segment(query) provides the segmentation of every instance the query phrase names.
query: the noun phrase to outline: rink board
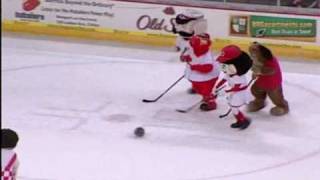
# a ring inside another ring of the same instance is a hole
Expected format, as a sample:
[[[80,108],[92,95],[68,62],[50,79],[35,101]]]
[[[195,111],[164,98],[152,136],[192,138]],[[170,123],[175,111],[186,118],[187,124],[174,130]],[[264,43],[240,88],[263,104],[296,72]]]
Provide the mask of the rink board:
[[[42,1],[36,6],[26,8],[20,0],[12,0],[3,4],[2,29],[6,31],[38,34],[101,40],[109,41],[109,40],[160,46],[174,46],[176,36],[171,33],[172,21],[175,16],[186,9],[186,7],[180,6],[169,6],[157,4],[151,4],[111,1],[106,2],[99,0],[95,2],[77,1]],[[222,10],[203,8],[192,8],[202,11],[209,22],[208,31],[212,36],[213,41],[213,50],[217,51],[226,45],[231,44],[238,44],[242,49],[247,50],[250,42],[255,41],[263,42],[271,48],[277,55],[288,57],[313,59],[320,60],[320,34],[319,30],[320,18],[315,16],[301,16],[285,15],[265,13],[255,13],[239,11]],[[264,28],[266,32],[266,37],[257,37],[256,32],[257,28]],[[245,20],[244,23],[234,23],[240,19]],[[277,23],[280,27],[275,27],[273,22]],[[261,27],[254,27],[254,25],[262,25]]]

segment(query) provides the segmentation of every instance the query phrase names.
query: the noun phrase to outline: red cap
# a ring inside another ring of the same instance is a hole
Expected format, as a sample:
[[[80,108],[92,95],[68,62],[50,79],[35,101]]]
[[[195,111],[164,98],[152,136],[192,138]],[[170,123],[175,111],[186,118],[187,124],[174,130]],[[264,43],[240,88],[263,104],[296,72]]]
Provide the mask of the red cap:
[[[224,47],[221,52],[221,53],[217,59],[220,63],[224,63],[225,62],[233,59],[239,57],[242,53],[241,49],[238,46],[234,45],[229,45],[225,47]]]

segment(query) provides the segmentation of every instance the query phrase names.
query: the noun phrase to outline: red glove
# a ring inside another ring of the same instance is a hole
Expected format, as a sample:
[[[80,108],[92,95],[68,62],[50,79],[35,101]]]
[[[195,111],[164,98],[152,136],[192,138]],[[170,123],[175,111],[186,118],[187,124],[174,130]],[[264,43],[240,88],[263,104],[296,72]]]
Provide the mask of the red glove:
[[[196,71],[198,71],[202,73],[209,73],[211,70],[212,72],[213,66],[212,64],[198,64],[196,65],[190,65],[191,69],[191,70]]]
[[[192,61],[192,59],[190,55],[182,55],[181,57],[180,55],[180,60],[183,62],[187,62],[188,63]]]

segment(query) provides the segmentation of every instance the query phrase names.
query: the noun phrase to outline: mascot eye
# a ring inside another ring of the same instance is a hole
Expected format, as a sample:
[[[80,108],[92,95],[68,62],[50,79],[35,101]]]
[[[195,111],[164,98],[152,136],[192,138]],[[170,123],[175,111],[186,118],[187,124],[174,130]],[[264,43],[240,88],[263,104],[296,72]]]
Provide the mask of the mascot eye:
[[[227,72],[228,66],[227,64],[220,64],[221,69],[225,74]]]
[[[220,64],[221,69],[224,70],[226,66],[225,64]]]
[[[197,20],[194,18],[192,18],[182,14],[179,14],[175,19],[176,23],[180,25],[183,25],[188,23],[193,20]]]
[[[188,19],[188,17],[182,14],[178,14],[177,17],[177,19],[184,20]]]

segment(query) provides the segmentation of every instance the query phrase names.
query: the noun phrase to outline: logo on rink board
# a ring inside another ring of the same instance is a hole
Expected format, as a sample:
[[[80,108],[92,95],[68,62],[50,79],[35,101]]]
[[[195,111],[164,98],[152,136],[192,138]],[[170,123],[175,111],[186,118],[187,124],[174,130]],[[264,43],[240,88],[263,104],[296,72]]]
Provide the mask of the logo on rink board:
[[[231,16],[230,19],[230,30],[229,30],[231,35],[248,36],[248,26],[249,16]]]
[[[153,17],[150,15],[144,14],[146,15],[142,15],[137,19],[136,23],[136,27],[140,30],[153,30],[164,31],[170,33],[172,32],[172,29],[175,17],[175,11],[173,7],[167,7],[161,12],[166,16],[164,17]],[[171,19],[165,18],[168,16],[174,16],[170,18]]]
[[[33,20],[34,22],[34,20],[38,21],[43,20],[45,19],[44,15],[38,14],[30,14],[22,12],[16,12],[15,15],[16,18],[27,19]]]
[[[171,18],[169,23],[168,21],[167,23],[166,19],[162,18],[152,18],[151,16],[147,15],[141,15],[137,21],[136,25],[139,30],[148,30],[146,29],[154,30],[158,30],[162,31],[163,30],[167,32],[172,32],[172,29],[174,18]]]
[[[37,14],[30,12],[37,9],[38,6],[39,8],[40,2],[39,0],[23,0],[22,3],[22,10],[25,12],[15,12],[15,17],[23,21],[38,22],[45,19],[45,16],[42,14]]]
[[[38,0],[23,0],[23,6],[22,4],[23,10],[27,11],[31,11],[38,7],[40,5],[40,1]]]
[[[283,40],[289,40],[309,42],[316,42],[316,20],[312,19],[288,18],[284,17],[254,16],[255,15],[247,16],[236,15],[230,17],[229,30],[230,35],[235,36],[244,36],[258,38],[263,38]]]

